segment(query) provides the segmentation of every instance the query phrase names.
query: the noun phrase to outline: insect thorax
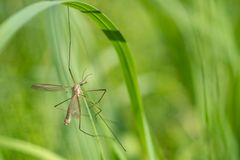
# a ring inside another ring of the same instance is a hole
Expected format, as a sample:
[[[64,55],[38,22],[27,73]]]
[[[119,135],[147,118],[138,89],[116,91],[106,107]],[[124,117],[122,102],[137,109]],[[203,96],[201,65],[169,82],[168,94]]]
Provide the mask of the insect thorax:
[[[81,89],[79,84],[75,84],[72,88],[72,94],[75,95],[80,96],[81,92]]]

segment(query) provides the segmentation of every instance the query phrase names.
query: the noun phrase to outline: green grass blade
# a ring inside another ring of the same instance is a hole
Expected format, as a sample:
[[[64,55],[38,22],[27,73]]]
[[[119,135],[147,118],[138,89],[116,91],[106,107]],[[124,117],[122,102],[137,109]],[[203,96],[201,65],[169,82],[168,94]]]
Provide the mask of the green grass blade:
[[[28,6],[24,9],[15,14],[2,23],[0,27],[0,38],[1,36],[0,43],[0,55],[1,53],[3,48],[6,46],[9,41],[19,29],[27,23],[32,18],[38,14],[42,11],[57,4],[59,4],[59,2],[49,2],[48,1],[44,2],[36,3],[30,6]]]
[[[20,140],[7,137],[3,136],[0,136],[0,144],[1,148],[6,148],[18,151],[23,153],[28,154],[41,159],[52,160],[63,160],[65,159],[59,156],[54,153],[50,152],[50,151],[38,146],[25,141]]]
[[[126,82],[131,100],[133,104],[134,113],[135,113],[138,124],[137,123],[140,135],[141,133],[141,137],[145,144],[149,155],[150,160],[151,159],[156,159],[152,142],[152,140],[149,127],[145,116],[138,85],[137,80],[137,78],[134,64],[133,59],[129,50],[126,42],[124,38],[119,31],[109,19],[103,14],[98,10],[90,6],[86,5],[80,5],[77,3],[65,3],[68,5],[80,10],[80,11],[89,15],[90,17],[94,19],[96,23],[100,26],[105,35],[107,36],[109,40],[111,40],[118,54],[123,71]]]
[[[88,114],[92,125],[93,129],[95,135],[99,135],[95,124],[93,118],[92,114],[91,113],[90,108],[85,98],[83,98],[84,103]],[[100,139],[101,138],[97,137],[97,142],[99,145],[97,146],[101,146],[99,148],[102,158],[101,156],[101,159],[106,159],[104,153],[102,145],[100,141]]]
[[[152,141],[152,139],[149,127],[144,111],[141,98],[140,92],[139,90],[135,68],[132,56],[129,50],[126,42],[123,36],[111,21],[103,14],[97,9],[85,3],[80,2],[76,1],[46,1],[42,2],[39,2],[27,7],[14,15],[4,22],[0,27],[0,54],[2,50],[17,31],[26,23],[37,14],[46,9],[54,6],[59,4],[63,4],[77,9],[83,13],[89,16],[101,29],[107,37],[113,44],[118,54],[123,72],[126,82],[128,90],[129,95],[131,100],[136,119],[138,131],[143,144],[142,145],[148,154],[149,159],[153,160],[156,159],[156,155]]]

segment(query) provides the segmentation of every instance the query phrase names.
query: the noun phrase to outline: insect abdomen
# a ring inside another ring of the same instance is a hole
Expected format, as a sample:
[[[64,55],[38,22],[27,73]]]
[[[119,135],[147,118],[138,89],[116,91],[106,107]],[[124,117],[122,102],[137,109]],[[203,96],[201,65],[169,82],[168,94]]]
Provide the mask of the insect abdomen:
[[[68,111],[67,114],[64,120],[64,125],[66,125],[70,124],[71,120],[71,115]]]

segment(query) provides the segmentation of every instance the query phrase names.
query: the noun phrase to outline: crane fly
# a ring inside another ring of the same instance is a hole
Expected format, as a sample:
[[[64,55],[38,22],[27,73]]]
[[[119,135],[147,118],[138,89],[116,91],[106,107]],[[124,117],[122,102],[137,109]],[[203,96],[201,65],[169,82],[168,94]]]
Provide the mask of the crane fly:
[[[69,125],[71,121],[72,117],[79,118],[80,118],[81,115],[80,98],[84,98],[83,97],[89,101],[93,106],[98,104],[102,99],[105,93],[106,93],[106,89],[102,89],[88,90],[83,91],[82,86],[87,83],[86,79],[90,74],[83,79],[83,80],[78,83],[74,83],[75,84],[71,87],[71,86],[58,85],[52,84],[36,84],[32,85],[32,88],[38,90],[54,92],[55,91],[63,91],[71,88],[72,93],[72,96],[69,98],[55,105],[54,107],[57,107],[62,104],[70,100],[70,102],[67,111],[64,121],[65,126],[66,125]],[[87,98],[84,94],[84,92],[99,92],[97,91],[102,92],[102,93],[98,101],[96,102],[94,102],[88,99]],[[85,133],[89,135],[93,135],[83,130],[81,128],[81,123],[79,123],[79,129]],[[97,112],[95,116],[97,116],[102,111],[99,107],[95,107],[100,111]],[[73,79],[74,82],[76,81],[74,79],[71,72],[70,70],[70,74]]]
[[[99,136],[104,137],[106,136],[97,135],[84,131],[81,127],[81,115],[80,98],[84,98],[88,101],[99,110],[95,113],[95,117],[99,116],[100,118],[112,134],[115,139],[118,143],[123,149],[125,152],[126,150],[120,141],[114,133],[113,131],[103,118],[100,113],[102,112],[102,109],[96,106],[101,101],[104,96],[106,92],[106,89],[105,89],[83,90],[83,85],[87,83],[86,79],[90,74],[84,78],[83,80],[78,83],[74,83],[73,87],[69,86],[50,84],[36,84],[32,85],[32,88],[38,90],[54,92],[57,91],[63,91],[71,88],[72,94],[72,96],[61,102],[55,105],[54,107],[57,107],[66,102],[70,100],[70,102],[68,106],[66,115],[64,119],[64,125],[69,125],[71,121],[72,117],[80,119],[79,120],[79,130],[84,133],[90,136],[95,137]],[[103,92],[98,100],[99,101],[94,102],[88,99],[87,99],[86,95],[83,94],[86,92]],[[73,81],[75,82],[70,68],[69,67],[69,72],[71,76]]]
[[[83,84],[84,86],[87,82],[87,78],[91,75],[89,74],[85,77],[83,76],[81,81],[77,83],[72,73],[70,65],[71,63],[71,29],[69,15],[69,7],[67,7],[68,19],[69,36],[69,40],[68,55],[69,53],[68,62],[68,70],[71,78],[73,82],[73,86],[69,86],[50,84],[36,84],[32,85],[32,88],[35,89],[45,91],[55,92],[56,91],[63,91],[67,89],[71,89],[72,93],[71,97],[55,105],[54,107],[57,107],[62,104],[70,100],[70,102],[68,106],[66,115],[64,121],[64,125],[69,125],[71,121],[72,118],[74,117],[79,119],[79,130],[87,135],[94,137],[99,136],[101,135],[95,135],[91,133],[84,131],[81,127],[81,114],[80,99],[84,98],[90,103],[98,109],[99,110],[95,113],[95,117],[98,116],[109,130],[115,139],[125,152],[126,150],[118,138],[114,133],[113,131],[106,122],[101,115],[101,108],[97,107],[96,105],[101,101],[104,96],[106,92],[106,89],[105,89],[83,90]],[[95,102],[94,102],[90,100],[86,97],[85,92],[101,92],[101,95],[99,99]]]

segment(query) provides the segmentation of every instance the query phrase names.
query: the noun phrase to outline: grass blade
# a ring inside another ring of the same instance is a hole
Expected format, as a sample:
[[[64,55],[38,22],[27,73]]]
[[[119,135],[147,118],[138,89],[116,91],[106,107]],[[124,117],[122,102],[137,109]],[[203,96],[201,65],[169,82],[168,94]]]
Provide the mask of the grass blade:
[[[50,152],[50,151],[38,146],[25,141],[20,140],[7,137],[3,136],[0,136],[0,145],[1,147],[10,149],[14,150],[27,154],[31,155],[40,159],[53,160],[63,160],[65,159],[59,156],[54,153]]]

